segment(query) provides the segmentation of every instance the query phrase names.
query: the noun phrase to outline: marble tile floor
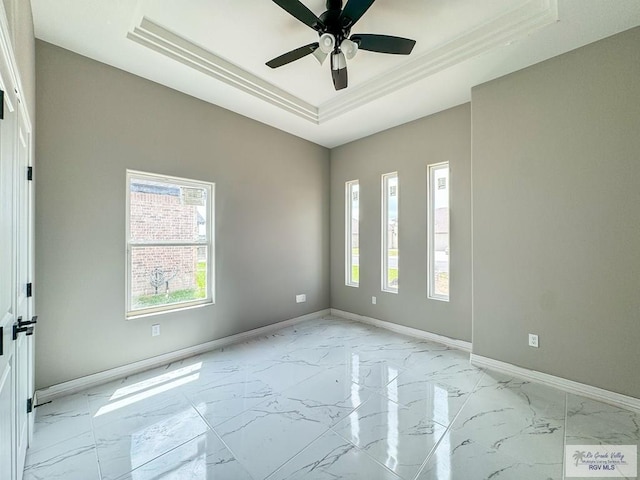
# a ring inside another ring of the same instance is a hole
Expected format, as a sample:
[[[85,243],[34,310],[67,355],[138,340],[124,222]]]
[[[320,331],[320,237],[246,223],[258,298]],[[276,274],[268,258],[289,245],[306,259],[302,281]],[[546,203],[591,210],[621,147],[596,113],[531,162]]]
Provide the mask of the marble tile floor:
[[[330,316],[281,329],[270,335],[217,350],[58,399],[37,409],[34,439],[29,451],[23,480],[79,480],[330,479],[447,480],[510,479],[524,480],[563,479],[564,444],[638,444],[640,440],[640,414],[471,366],[468,354],[436,344]]]

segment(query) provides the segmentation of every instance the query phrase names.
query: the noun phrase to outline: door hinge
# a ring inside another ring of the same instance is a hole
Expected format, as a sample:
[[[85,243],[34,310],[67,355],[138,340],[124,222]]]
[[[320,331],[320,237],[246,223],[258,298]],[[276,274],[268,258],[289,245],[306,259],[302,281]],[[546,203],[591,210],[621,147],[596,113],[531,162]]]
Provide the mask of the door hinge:
[[[28,181],[32,181],[33,179],[33,168],[32,166],[28,166],[27,169],[27,179]]]
[[[32,293],[33,288],[32,287],[32,283],[28,283],[26,286],[26,296],[28,297],[32,297]]]
[[[0,119],[4,119],[4,91],[2,90],[0,90]]]

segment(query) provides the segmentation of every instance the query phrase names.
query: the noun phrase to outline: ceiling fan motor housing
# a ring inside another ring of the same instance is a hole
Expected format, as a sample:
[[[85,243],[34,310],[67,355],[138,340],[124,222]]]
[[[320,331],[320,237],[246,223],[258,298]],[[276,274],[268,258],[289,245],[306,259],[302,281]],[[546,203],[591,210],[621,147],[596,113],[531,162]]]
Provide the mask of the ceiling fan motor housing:
[[[348,39],[351,28],[342,26],[340,18],[342,1],[338,0],[336,3],[332,0],[327,0],[327,6],[328,10],[321,14],[319,18],[325,24],[325,29],[318,32],[321,36],[324,33],[328,33],[333,35],[335,39],[335,47],[336,52],[343,40]],[[336,8],[330,8],[332,7],[338,7]]]

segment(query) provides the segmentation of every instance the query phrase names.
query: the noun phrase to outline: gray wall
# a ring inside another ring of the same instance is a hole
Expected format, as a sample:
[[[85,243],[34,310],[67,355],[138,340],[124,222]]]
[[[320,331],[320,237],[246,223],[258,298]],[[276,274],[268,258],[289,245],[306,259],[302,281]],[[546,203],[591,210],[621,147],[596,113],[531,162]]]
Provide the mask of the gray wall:
[[[637,369],[640,364],[640,161],[640,27],[477,87],[472,91],[473,159],[473,239],[474,291],[473,350],[477,354],[640,398],[640,380]],[[540,334],[540,349],[527,347],[528,332]]]
[[[37,389],[43,387],[262,326],[329,307],[329,150],[249,119],[51,45],[37,41],[37,136],[38,186],[36,224],[37,271],[36,276],[37,310],[40,316],[36,362]],[[125,321],[125,172],[127,168],[216,182],[216,305],[130,321]],[[152,338],[150,325],[160,322],[162,335]],[[295,304],[295,294],[307,293],[307,303]]]
[[[471,341],[471,265],[470,106],[466,104],[331,150],[331,287],[332,307],[349,312],[372,317],[462,340]],[[427,165],[449,160],[451,171],[451,295],[450,302],[427,299]],[[381,292],[381,174],[398,171],[399,183],[399,294]],[[345,182],[356,179],[360,182],[360,287],[345,287],[344,255],[345,221]],[[377,296],[377,305],[372,305],[371,296]]]
[[[473,353],[630,395],[640,397],[636,365],[640,363],[640,297],[637,292],[640,267],[640,165],[636,159],[640,148],[640,28],[626,32],[473,89],[471,105],[464,105],[329,151],[261,124],[44,43],[37,43],[38,88],[37,306],[42,319],[38,333],[37,370],[38,388],[328,307],[332,307],[468,341],[472,337],[471,240],[473,233]],[[124,169],[130,168],[215,181],[217,189],[217,305],[146,320],[124,321]],[[426,299],[426,165],[450,160],[452,172],[451,303]],[[400,178],[400,294],[380,292],[380,175],[396,170]],[[344,181],[359,179],[361,189],[360,288],[344,286]],[[540,334],[540,349],[526,346],[528,332]],[[162,336],[150,338],[150,323],[162,324]],[[308,293],[308,304],[295,305],[295,293]],[[473,232],[471,212],[473,182]],[[329,230],[331,253],[329,277]]]

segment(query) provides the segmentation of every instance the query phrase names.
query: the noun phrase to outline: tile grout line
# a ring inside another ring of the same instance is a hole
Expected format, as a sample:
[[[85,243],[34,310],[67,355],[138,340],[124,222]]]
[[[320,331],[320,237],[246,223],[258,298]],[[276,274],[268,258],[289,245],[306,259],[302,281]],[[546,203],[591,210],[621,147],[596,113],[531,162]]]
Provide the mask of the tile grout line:
[[[364,401],[350,413],[350,414],[339,420],[334,424],[327,427],[327,429],[315,438],[299,452],[292,457],[288,459],[267,476],[264,480],[267,480],[307,450],[320,438],[330,432],[336,435],[358,450],[364,453],[369,458],[379,465],[399,478],[401,478],[399,475],[392,471],[387,467],[378,462],[375,458],[371,457],[368,453],[357,446],[334,430],[335,426],[348,418],[352,414],[356,412],[363,407],[363,405],[372,398],[370,397]],[[380,391],[388,384],[394,380],[391,380],[377,389],[371,388],[375,395],[384,396]],[[349,383],[358,385],[364,388],[369,388],[352,381]]]
[[[380,466],[387,471],[391,472],[394,475],[403,480],[407,480],[402,477],[396,472],[395,472],[388,467],[372,456],[364,449],[355,444],[337,431],[333,428],[347,418],[348,416],[338,422],[330,428],[331,432],[333,433],[351,445],[356,449],[361,452],[374,462]],[[371,400],[371,397],[370,397],[355,409],[349,416],[362,408],[364,404]],[[402,405],[398,402],[395,402],[387,397],[379,391],[376,394],[393,402],[399,405]]]
[[[565,402],[565,406],[564,411],[565,411],[564,426],[564,434],[563,443],[562,450],[563,448],[562,457],[563,461],[562,462],[562,480],[566,479],[566,453],[567,437],[568,415],[568,396],[569,394],[565,392],[564,398]]]
[[[267,480],[274,475],[286,465],[292,461],[308,449],[314,443],[328,432],[331,432],[337,435],[341,438],[344,438],[332,429],[336,425],[329,425],[326,430],[316,437],[310,442],[300,451],[292,457],[288,459],[279,466],[263,480]],[[368,400],[365,400],[348,415],[354,412],[361,408],[362,406]],[[376,389],[372,389],[376,395],[379,393]],[[350,441],[346,440],[357,449],[358,447],[354,445]],[[350,381],[351,384],[357,384],[357,382]],[[340,419],[336,424],[340,423],[344,419]],[[364,388],[364,385],[359,385]],[[319,372],[318,375],[323,372]],[[308,378],[316,377],[314,376]],[[349,417],[347,415],[345,418]]]
[[[72,440],[78,436],[84,434],[91,433],[92,429],[92,425],[84,432],[82,432],[74,437],[74,436],[63,438],[59,440],[54,441],[54,442],[38,448],[34,450],[30,444],[28,450],[27,449],[28,454],[35,454],[39,453],[44,450],[57,446],[62,443]],[[35,429],[40,428],[37,420],[34,424],[34,438],[35,436]],[[61,397],[58,399],[63,399],[67,397]],[[90,417],[90,413],[86,414]],[[77,393],[72,395],[78,395]],[[37,416],[37,410],[36,413]]]
[[[290,458],[283,462],[283,463],[261,480],[267,480],[272,477],[299,456],[310,448],[314,443],[328,432],[331,431],[331,427],[327,427],[324,431],[312,440],[300,451]]]
[[[252,476],[242,461],[238,457],[231,448],[224,440],[220,434],[216,431],[214,427],[202,414],[194,404],[189,397],[185,396],[190,406],[193,408],[209,429],[221,442],[224,446],[229,451],[232,456],[252,478],[254,477]],[[236,417],[237,415],[233,417],[224,421],[223,423]],[[240,415],[251,409],[248,409],[239,414]]]
[[[94,426],[93,415],[90,407],[89,398],[87,393],[82,393],[84,399],[85,399],[87,411],[89,416],[91,431],[92,436],[94,444],[94,455],[96,460],[96,464],[98,472],[99,480],[103,480],[102,469],[100,460],[98,454],[98,449],[95,430]]]
[[[242,468],[253,478],[254,478],[245,464],[241,461],[239,457],[228,444],[224,440],[222,436],[216,429],[202,414],[187,395],[183,394],[189,404],[196,412],[208,427],[227,449]],[[286,460],[273,471],[274,472],[269,473],[265,479],[271,476],[304,451],[313,443],[331,428],[327,426],[327,430],[323,431],[318,437],[312,439],[310,443],[299,452],[292,457]],[[218,425],[221,425],[271,400],[271,398],[267,398],[255,405],[240,412],[232,417],[226,419]],[[322,370],[307,378],[278,392],[274,391],[273,396],[280,395],[292,388],[323,373]],[[259,480],[263,479],[255,479]]]
[[[445,428],[445,431],[429,452],[425,460],[419,466],[415,476],[411,477],[414,480],[419,476],[426,464],[437,449],[445,435],[447,434],[451,426],[469,400],[471,396],[482,379],[486,375],[483,369],[482,373],[479,377],[474,386],[469,394],[469,398],[467,398],[454,417],[446,426],[434,420],[432,422]],[[380,466],[394,475],[404,480],[400,475],[389,468],[371,455],[365,450],[361,448],[335,430],[334,427],[349,417],[347,416],[329,428],[335,434],[350,444]],[[387,399],[392,402],[402,406],[402,404],[389,398],[382,392],[386,386],[394,380],[392,379],[381,387],[376,390],[375,394]],[[356,408],[349,416],[362,408],[364,404],[368,402],[372,398],[369,398]],[[404,372],[411,372],[408,367]],[[431,383],[431,380],[425,380],[425,382]]]
[[[132,472],[141,468],[157,460],[167,454],[181,447],[197,438],[204,434],[199,434],[185,441],[154,457],[123,474],[116,477],[114,480],[119,480],[125,477]],[[90,410],[90,414],[92,423],[92,431],[94,438],[95,449],[96,457],[98,457],[98,451],[97,444],[93,422],[93,417]],[[100,480],[105,480],[103,479],[102,470],[100,463],[99,458],[97,458],[100,477]],[[191,403],[181,391],[178,396],[180,396],[185,399],[191,407]],[[199,412],[195,409],[198,416],[200,416]],[[208,424],[204,424],[208,427]],[[88,403],[88,397],[87,400]]]
[[[482,369],[482,373],[473,388],[468,397],[458,411],[454,417],[449,423],[445,431],[436,444],[429,453],[426,458],[423,462],[415,475],[412,480],[417,480],[432,457],[442,442],[446,435],[448,435],[454,423],[458,418],[463,410],[466,406],[470,400],[473,394],[476,393],[476,390],[481,381],[485,378],[486,372]]]
[[[388,470],[391,470],[387,467],[368,454],[365,450],[359,447],[335,430],[334,429],[337,425],[354,413],[355,413],[362,409],[365,404],[370,401],[373,395],[364,401],[347,416],[346,417],[330,427],[330,430],[341,438],[345,440],[351,444],[360,451],[361,451],[374,461]],[[374,394],[386,399],[399,405],[401,404],[390,399],[382,392],[387,385],[395,380],[394,378],[379,388],[375,390]],[[399,475],[392,471],[395,474],[399,476]]]
[[[345,441],[358,451],[362,453],[376,464],[393,475],[403,480],[410,480],[405,479],[385,465],[379,462],[379,460],[370,455],[367,451],[354,444],[351,440],[347,439],[333,428],[354,413],[363,408],[363,405],[371,400],[369,398],[363,402],[348,415],[337,422],[307,445],[305,448],[286,461],[264,479],[267,480],[304,452],[315,442],[329,431]],[[420,474],[425,464],[431,457],[448,431],[451,426],[466,404],[470,400],[467,398],[447,427],[433,420],[434,423],[445,427],[445,432],[436,443],[427,456],[426,460],[421,463],[417,470],[416,477]],[[385,386],[394,381],[400,374],[400,372],[395,378],[388,381],[380,387],[374,389],[374,394],[389,399],[383,392]],[[484,369],[480,369],[482,373],[468,396],[471,397],[477,386],[485,375]],[[388,362],[403,372],[411,372],[410,368],[401,367],[394,362]],[[399,405],[403,405],[390,399],[389,400]],[[424,380],[429,382],[431,380]]]
[[[164,456],[189,443],[201,436],[205,433],[194,436],[193,438],[192,438],[176,446],[157,456],[147,461],[127,472],[115,478],[114,480],[120,480],[124,478],[128,475],[137,470],[159,459]]]

